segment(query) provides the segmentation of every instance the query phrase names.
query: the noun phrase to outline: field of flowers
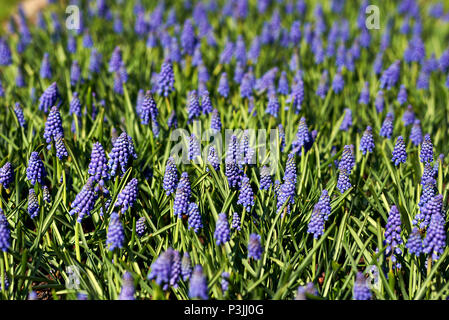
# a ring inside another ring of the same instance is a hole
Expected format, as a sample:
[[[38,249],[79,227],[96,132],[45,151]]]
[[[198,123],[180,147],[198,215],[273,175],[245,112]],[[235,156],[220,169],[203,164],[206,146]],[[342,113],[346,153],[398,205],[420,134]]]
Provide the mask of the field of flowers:
[[[176,1],[75,0],[50,2],[33,20],[26,17],[22,6],[6,23],[0,37],[0,298],[9,300],[42,299],[137,299],[306,299],[346,300],[447,299],[449,295],[448,225],[447,221],[449,124],[449,4],[444,2],[409,0],[394,1],[232,0]]]

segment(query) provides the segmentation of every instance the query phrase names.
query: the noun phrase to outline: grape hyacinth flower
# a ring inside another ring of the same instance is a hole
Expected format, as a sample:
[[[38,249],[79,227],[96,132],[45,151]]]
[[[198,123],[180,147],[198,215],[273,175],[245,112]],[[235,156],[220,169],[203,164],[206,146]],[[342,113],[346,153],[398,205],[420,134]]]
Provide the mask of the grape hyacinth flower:
[[[361,91],[358,102],[360,104],[365,105],[369,104],[370,96],[369,83],[370,82],[366,81]]]
[[[226,156],[225,163],[225,172],[230,187],[233,188],[240,185],[241,177],[241,170],[238,164],[239,155],[238,152],[238,147],[237,138],[234,134],[231,138]]]
[[[395,166],[399,165],[401,163],[405,163],[407,158],[406,148],[403,137],[399,136],[397,139],[392,155],[392,161],[394,162]]]
[[[75,54],[77,50],[77,43],[75,38],[71,35],[69,35],[67,42],[67,51],[72,54]]]
[[[265,166],[261,168],[260,173],[260,190],[269,190],[272,184],[272,181],[270,173],[270,168],[267,166]]]
[[[380,88],[389,90],[393,87],[394,87],[397,82],[399,78],[400,72],[400,60],[396,60],[391,66],[384,71],[380,79]]]
[[[378,113],[382,113],[384,109],[385,102],[384,101],[384,92],[381,90],[380,89],[377,93],[375,100],[375,106],[376,110]]]
[[[59,135],[63,135],[62,119],[60,114],[59,109],[57,106],[53,106],[50,111],[49,115],[45,124],[45,128],[43,137],[46,141],[47,145],[47,149],[50,149],[52,140],[55,141],[56,137]]]
[[[82,219],[87,215],[90,215],[93,209],[98,196],[95,191],[95,181],[93,177],[89,177],[86,183],[81,190],[77,195],[71,205],[72,210],[68,213],[71,215],[78,214],[77,222],[81,223]]]
[[[140,237],[141,237],[145,234],[146,230],[145,217],[140,217],[136,222],[136,234]]]
[[[0,169],[0,185],[2,185],[4,189],[9,189],[10,184],[14,181],[14,170],[11,163],[10,162],[6,162]]]
[[[390,256],[391,260],[396,268],[401,268],[401,264],[397,260],[397,255],[401,255],[402,253],[401,249],[398,246],[402,244],[402,240],[400,235],[401,231],[401,217],[398,209],[394,204],[390,210],[384,235],[385,237],[385,242],[387,246],[385,253],[388,256]]]
[[[126,172],[128,165],[132,158],[137,159],[137,154],[135,153],[132,138],[128,136],[126,132],[123,132],[114,142],[111,152],[109,153],[109,157],[108,166],[111,171],[111,176],[114,177],[117,173],[119,166],[123,174]]]
[[[0,207],[0,250],[4,252],[7,252],[10,247],[10,227],[6,217],[4,214],[2,209]],[[1,285],[0,287],[0,292],[1,290]]]
[[[421,206],[421,214],[419,217],[415,217],[415,219],[421,221],[420,225],[420,228],[424,228],[428,227],[434,214],[442,214],[443,200],[443,196],[440,194],[434,196],[427,201],[424,206]]]
[[[188,55],[191,56],[193,55],[196,44],[195,30],[194,29],[191,19],[186,19],[188,20],[185,20],[180,39],[182,48],[183,49],[183,53]]]
[[[162,286],[163,290],[167,290],[169,286],[177,287],[177,282],[178,282],[182,267],[182,263],[179,252],[172,249],[173,248],[169,248],[160,255],[152,265],[150,274],[148,276],[148,280],[152,280],[155,279],[156,283],[160,286]]]
[[[73,92],[73,97],[70,103],[70,107],[69,112],[70,115],[76,115],[77,117],[81,117],[81,110],[82,106],[77,92]]]
[[[44,165],[37,152],[32,152],[29,159],[28,166],[26,170],[26,174],[27,178],[33,186],[37,182],[42,185],[43,183],[43,179],[44,179],[46,175],[46,171],[44,167]]]
[[[64,138],[62,134],[60,132],[55,138],[55,142],[56,156],[61,160],[66,157],[68,157],[68,153],[63,140],[64,140]]]
[[[371,300],[372,294],[369,288],[366,280],[364,276],[361,272],[358,272],[356,278],[353,289],[353,299],[356,300]]]
[[[40,73],[40,77],[43,79],[51,79],[52,77],[52,72],[50,63],[49,58],[49,54],[47,53],[45,53],[41,64]]]
[[[292,175],[284,174],[284,183],[280,187],[278,192],[277,207],[277,211],[279,214],[282,210],[282,216],[286,213],[290,213],[291,211],[290,205],[295,203],[294,197],[296,190],[296,175]],[[284,206],[284,211],[282,209]]]
[[[201,148],[199,140],[196,137],[194,133],[192,133],[189,138],[189,145],[188,156],[189,160],[193,160],[196,164],[198,161],[198,159],[197,158],[201,156],[201,153],[200,148]]]
[[[331,212],[331,210],[330,197],[328,192],[325,188],[322,192],[318,202],[319,209],[320,211],[323,215],[324,220],[327,221]]]
[[[407,91],[404,85],[402,84],[398,93],[397,100],[398,101],[400,105],[402,105],[406,102],[407,102],[408,97],[407,95]]]
[[[320,208],[319,204],[315,204],[308,226],[307,232],[313,234],[314,239],[318,239],[324,232],[324,223],[325,225],[324,217],[320,209]]]
[[[344,86],[344,80],[342,76],[341,72],[337,72],[339,73],[336,73],[333,79],[332,86],[334,92],[338,94],[339,93],[343,90]]]
[[[150,121],[157,122],[157,118],[159,114],[158,108],[156,103],[150,91],[147,91],[144,97],[140,106],[140,109],[139,116],[141,120],[141,124],[146,125],[148,125]]]
[[[282,71],[281,76],[279,80],[277,92],[280,94],[284,95],[288,95],[290,91],[289,85],[286,73],[285,71]]]
[[[218,172],[220,169],[220,161],[217,154],[215,147],[211,146],[209,149],[208,158],[208,162],[214,169],[214,170]],[[206,171],[209,171],[209,169],[207,166]]]
[[[14,112],[16,116],[20,126],[25,129],[26,129],[27,125],[24,116],[23,111],[20,105],[20,103],[16,102],[14,108]]]
[[[74,60],[72,63],[70,71],[70,82],[72,86],[75,86],[81,79],[81,70],[78,61]]]
[[[192,272],[191,261],[190,256],[188,252],[184,252],[181,262],[181,272],[182,278],[185,282],[186,281],[190,278]]]
[[[231,226],[232,229],[236,229],[237,231],[241,231],[241,221],[240,217],[237,212],[234,212],[232,221]]]
[[[176,189],[178,181],[178,177],[177,168],[175,163],[173,157],[169,157],[167,161],[164,176],[163,183],[163,187],[165,191],[167,196],[168,196],[176,191]]]
[[[433,145],[429,134],[427,134],[424,136],[424,140],[421,145],[420,157],[420,161],[423,163],[428,162],[433,162]]]
[[[222,52],[221,53],[219,61],[220,64],[229,64],[234,54],[234,43],[228,40],[226,43],[224,48]]]
[[[169,59],[165,59],[161,67],[161,71],[158,75],[157,86],[157,93],[162,96],[167,97],[175,90],[174,85],[174,74],[172,65],[170,60]]]
[[[250,179],[246,176],[244,176],[241,183],[239,197],[237,203],[237,204],[241,204],[246,210],[248,212],[250,212],[255,203],[254,198],[254,194],[251,187],[250,183]]]
[[[204,276],[202,267],[200,265],[196,265],[193,271],[190,279],[189,290],[189,298],[193,299],[196,298],[206,300],[208,299],[207,286],[207,281],[205,276]]]
[[[431,256],[433,260],[438,260],[441,254],[443,254],[444,250],[446,246],[446,232],[444,228],[445,220],[441,212],[435,212],[432,216],[426,235],[423,241],[423,252]]]
[[[382,125],[379,135],[386,138],[390,139],[393,133],[393,113],[389,112],[390,113],[387,113],[386,117]]]
[[[372,153],[374,149],[375,146],[373,137],[372,130],[371,126],[367,126],[367,127],[360,141],[360,149],[364,155],[368,152]]]
[[[201,114],[201,109],[198,98],[197,91],[193,90],[189,92],[188,97],[187,110],[188,108],[188,123],[192,123],[194,119],[199,117]]]
[[[217,90],[218,92],[222,97],[227,98],[229,94],[230,89],[229,88],[227,74],[226,72],[223,72],[220,77],[219,82],[218,88]]]
[[[248,259],[260,260],[262,256],[263,251],[261,243],[261,239],[260,235],[253,233],[249,236],[248,249]]]
[[[90,60],[89,61],[89,65],[88,69],[90,73],[90,75],[100,73],[102,64],[102,54],[98,52],[98,50],[94,48],[94,49],[91,50]]]
[[[123,245],[125,240],[125,236],[123,226],[120,220],[119,216],[117,212],[112,212],[109,223],[108,227],[106,245],[107,246],[109,251],[113,251],[115,248],[119,249],[123,248]]]
[[[301,117],[300,121],[296,135],[296,139],[292,142],[292,151],[295,152],[301,152],[303,146],[305,150],[313,140],[310,132],[309,132],[305,117]]]
[[[326,97],[328,90],[328,71],[326,70],[324,70],[320,78],[320,80],[316,91],[316,95],[322,99],[323,99]]]
[[[228,291],[229,285],[229,280],[230,274],[227,272],[223,272],[221,275],[221,286],[223,294],[223,295]]]
[[[39,212],[39,206],[37,197],[33,188],[31,188],[30,190],[29,188],[28,203],[28,207],[27,209],[28,213],[32,219],[36,218],[38,216]]]
[[[18,88],[22,88],[26,86],[25,80],[21,69],[19,66],[17,69],[16,79],[15,77],[16,85]]]
[[[413,124],[410,134],[410,139],[415,146],[419,146],[422,143],[423,139],[421,127],[420,122],[420,120],[416,119]]]
[[[421,184],[424,186],[429,180],[433,182],[433,183],[436,182],[435,179],[436,173],[430,162],[426,162],[424,165],[424,170],[421,179]],[[436,163],[437,165],[437,162]]]
[[[340,127],[340,130],[344,131],[348,131],[349,129],[352,125],[352,112],[349,108],[345,108],[345,112],[343,120]]]
[[[43,192],[43,200],[48,203],[51,203],[51,195],[49,190],[47,186],[43,186],[42,190]]]
[[[134,281],[131,273],[127,271],[126,271],[123,276],[122,281],[122,286],[120,294],[118,300],[135,300],[134,296],[135,290],[134,285]]]
[[[408,105],[407,109],[404,113],[402,119],[404,123],[405,127],[406,126],[413,124],[415,120],[415,115],[413,111],[413,109],[411,105]]]
[[[408,239],[406,246],[410,254],[414,254],[418,256],[422,253],[423,247],[422,239],[421,234],[418,228],[414,227]]]
[[[12,56],[10,48],[7,42],[4,38],[0,38],[0,66],[8,66],[12,64]]]
[[[216,244],[219,245],[224,244],[230,240],[230,231],[229,224],[228,222],[226,213],[219,213],[214,234],[214,238],[216,239]]]
[[[182,218],[183,215],[188,213],[189,200],[191,193],[191,189],[188,174],[186,171],[181,174],[181,178],[178,184],[176,191],[173,210],[174,210],[174,215],[178,217],[178,218]]]
[[[350,182],[348,171],[344,168],[340,170],[337,182],[337,187],[341,193],[343,193],[352,187],[351,183]]]
[[[137,199],[138,191],[138,181],[136,178],[132,178],[126,185],[123,189],[118,195],[117,200],[115,204],[115,207],[121,207],[121,213],[125,213],[128,208],[132,207]]]
[[[295,300],[307,300],[307,295],[310,296],[318,296],[318,294],[317,290],[314,286],[312,282],[310,282],[305,286],[299,286],[296,293]]]
[[[212,112],[214,110],[209,96],[209,92],[206,90],[201,92],[201,105],[202,113],[207,115],[208,114]]]
[[[60,97],[58,89],[56,82],[53,82],[43,93],[39,100],[40,101],[39,106],[39,110],[43,111],[47,114],[49,107],[51,107],[55,105],[58,98]]]
[[[93,177],[95,181],[100,183],[100,185],[103,185],[105,180],[108,180],[110,177],[109,172],[108,163],[105,152],[102,146],[99,142],[95,142],[92,149],[91,158],[88,169],[88,174]]]
[[[188,214],[188,225],[189,223],[188,230],[193,229],[195,233],[198,233],[199,229],[203,228],[203,225],[201,220],[201,216],[199,212],[198,206],[193,202],[189,205],[187,216]]]
[[[290,98],[290,99],[292,103],[292,107],[295,111],[296,114],[298,114],[302,107],[302,104],[304,100],[304,85],[303,80],[300,78],[295,82],[292,87],[292,92]]]
[[[221,119],[219,111],[216,109],[215,108],[212,112],[211,119],[210,128],[215,132],[220,132],[222,127]]]
[[[345,145],[344,148],[338,167],[338,169],[343,170],[341,169],[346,169],[348,173],[348,175],[350,175],[355,165],[355,158],[353,152],[353,146],[351,145]]]
[[[109,61],[109,69],[108,67],[109,72],[115,72],[119,71],[122,61],[122,54],[121,50],[119,46],[116,46],[113,52]]]

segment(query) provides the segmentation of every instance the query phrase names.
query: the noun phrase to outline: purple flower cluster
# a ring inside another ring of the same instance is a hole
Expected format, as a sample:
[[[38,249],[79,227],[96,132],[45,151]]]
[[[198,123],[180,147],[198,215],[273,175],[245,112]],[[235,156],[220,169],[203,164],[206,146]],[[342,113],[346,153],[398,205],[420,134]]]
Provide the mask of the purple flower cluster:
[[[99,142],[95,142],[92,149],[91,158],[89,165],[88,172],[89,175],[94,177],[95,181],[103,185],[105,180],[108,180],[110,177],[109,172],[108,163],[105,152],[102,146]]]
[[[44,179],[46,175],[46,171],[45,170],[44,165],[37,152],[32,152],[30,157],[26,171],[27,181],[28,179],[33,186],[37,182],[42,185],[43,185],[43,179]]]
[[[4,252],[7,252],[10,247],[10,229],[9,224],[5,215],[4,214],[2,209],[0,207],[0,250]],[[0,290],[1,292],[1,287]]]
[[[219,213],[214,234],[214,238],[216,239],[216,244],[219,245],[224,244],[230,240],[230,231],[229,224],[228,222],[226,213]]]
[[[251,187],[250,180],[247,176],[244,176],[241,182],[239,198],[238,199],[237,204],[241,204],[246,210],[248,212],[250,212],[255,203],[254,198],[254,194]]]
[[[115,204],[115,207],[121,207],[121,213],[125,213],[128,208],[132,207],[137,199],[138,191],[138,181],[136,178],[132,178],[118,195],[117,200]]]
[[[189,214],[188,213],[189,201],[191,193],[191,189],[189,179],[188,172],[183,172],[180,179],[177,187],[175,196],[173,209],[174,211],[174,215],[181,219],[183,215]]]
[[[77,195],[71,205],[72,210],[68,213],[71,215],[78,214],[77,222],[81,222],[84,217],[91,214],[91,212],[94,208],[95,203],[98,197],[95,191],[95,181],[93,177],[89,177],[86,183],[81,190]]]
[[[54,82],[44,91],[39,100],[40,101],[39,106],[39,110],[41,110],[47,113],[49,108],[55,105],[56,102],[60,96],[58,88],[56,82]]]
[[[386,255],[390,256],[391,260],[394,264],[396,268],[401,268],[401,264],[397,260],[397,256],[402,254],[402,250],[398,247],[402,244],[401,234],[400,236],[401,230],[401,218],[400,213],[397,207],[393,205],[390,210],[388,218],[385,232],[384,237],[385,235],[385,242],[387,246],[385,253]]]
[[[199,229],[203,228],[203,225],[201,220],[201,216],[199,212],[198,206],[193,201],[189,206],[187,214],[188,216],[188,222],[189,226],[188,229],[193,229],[195,233],[198,233]]]
[[[107,234],[106,245],[110,251],[112,251],[117,248],[118,249],[124,248],[123,247],[124,242],[125,240],[125,236],[123,226],[121,221],[117,212],[113,212],[110,217],[109,225],[108,227]]]
[[[114,141],[111,152],[109,154],[109,159],[108,166],[111,171],[111,176],[113,177],[116,175],[120,165],[121,173],[125,173],[128,167],[128,165],[132,158],[136,159],[137,155],[134,150],[134,145],[131,137],[126,134],[128,133],[124,132]]]
[[[181,260],[180,253],[172,248],[169,248],[159,256],[153,263],[151,267],[151,270],[148,276],[148,280],[153,280],[160,286],[162,286],[163,290],[167,290],[171,286],[176,287],[181,274],[181,270],[185,268]]]
[[[178,181],[178,177],[177,168],[175,163],[173,157],[169,157],[167,161],[163,180],[163,187],[165,191],[167,196],[168,196],[176,191],[176,189]]]
[[[366,280],[364,276],[361,272],[358,272],[356,278],[353,289],[353,299],[356,300],[371,300],[372,294],[369,288]]]
[[[5,189],[9,189],[10,184],[14,181],[14,170],[11,163],[10,162],[6,162],[0,169],[0,183]]]
[[[203,273],[203,269],[200,265],[196,265],[193,271],[190,279],[189,288],[189,297],[192,299],[197,298],[201,299],[206,300],[208,299],[207,280]]]
[[[248,247],[248,259],[252,258],[255,260],[260,260],[262,256],[263,251],[261,243],[261,239],[260,235],[253,233],[249,236]]]
[[[398,136],[394,149],[392,153],[392,161],[394,162],[395,166],[399,165],[401,163],[405,163],[407,158],[406,148],[404,140],[402,136]]]

